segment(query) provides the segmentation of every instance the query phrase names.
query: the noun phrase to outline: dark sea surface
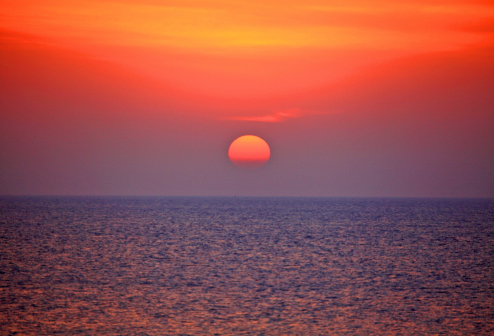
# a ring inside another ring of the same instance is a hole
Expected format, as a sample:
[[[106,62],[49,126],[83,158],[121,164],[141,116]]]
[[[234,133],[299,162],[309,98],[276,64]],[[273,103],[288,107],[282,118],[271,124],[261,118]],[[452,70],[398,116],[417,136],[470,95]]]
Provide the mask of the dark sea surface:
[[[0,199],[0,335],[361,335],[494,335],[494,200],[419,199],[251,198],[170,198],[4,197]]]

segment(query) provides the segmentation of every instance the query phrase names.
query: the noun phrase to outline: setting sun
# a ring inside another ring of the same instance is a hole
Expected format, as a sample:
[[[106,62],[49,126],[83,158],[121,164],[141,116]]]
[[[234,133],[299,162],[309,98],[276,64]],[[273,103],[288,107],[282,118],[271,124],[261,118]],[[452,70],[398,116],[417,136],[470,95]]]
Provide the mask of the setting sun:
[[[270,159],[270,149],[267,143],[259,137],[252,135],[246,135],[238,138],[230,145],[228,153],[230,159],[235,166],[245,168],[256,168],[261,167]]]

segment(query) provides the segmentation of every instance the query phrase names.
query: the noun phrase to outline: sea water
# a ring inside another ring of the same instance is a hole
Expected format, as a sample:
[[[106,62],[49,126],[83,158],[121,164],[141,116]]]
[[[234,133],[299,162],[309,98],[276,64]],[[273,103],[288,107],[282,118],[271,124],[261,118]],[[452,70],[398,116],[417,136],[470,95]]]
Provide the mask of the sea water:
[[[0,201],[0,335],[303,335],[494,335],[494,201],[467,199],[377,199],[298,198],[134,198],[63,197],[2,197]]]

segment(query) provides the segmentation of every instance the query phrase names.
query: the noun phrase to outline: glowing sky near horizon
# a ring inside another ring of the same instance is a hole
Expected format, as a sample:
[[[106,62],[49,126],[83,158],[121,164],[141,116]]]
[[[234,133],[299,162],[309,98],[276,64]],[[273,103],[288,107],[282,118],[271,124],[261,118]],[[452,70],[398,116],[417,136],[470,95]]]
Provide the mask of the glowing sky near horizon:
[[[494,5],[491,1],[441,0],[397,1],[334,0],[252,1],[200,0],[170,1],[102,0],[0,0],[0,194],[117,194],[242,195],[419,196],[494,197]],[[243,134],[257,134],[267,141],[273,152],[269,164],[246,177],[228,169],[228,144]]]

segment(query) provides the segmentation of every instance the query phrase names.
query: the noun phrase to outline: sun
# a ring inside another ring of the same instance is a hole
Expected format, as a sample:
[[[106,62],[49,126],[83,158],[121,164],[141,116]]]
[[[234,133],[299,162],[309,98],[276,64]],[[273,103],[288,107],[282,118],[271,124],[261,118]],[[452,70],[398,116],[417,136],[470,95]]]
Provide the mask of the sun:
[[[264,140],[257,136],[251,135],[245,135],[238,138],[232,142],[229,148],[228,155],[231,161],[235,166],[243,168],[258,168],[263,166],[269,159],[271,154],[269,145]]]

